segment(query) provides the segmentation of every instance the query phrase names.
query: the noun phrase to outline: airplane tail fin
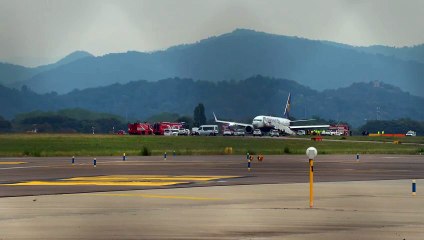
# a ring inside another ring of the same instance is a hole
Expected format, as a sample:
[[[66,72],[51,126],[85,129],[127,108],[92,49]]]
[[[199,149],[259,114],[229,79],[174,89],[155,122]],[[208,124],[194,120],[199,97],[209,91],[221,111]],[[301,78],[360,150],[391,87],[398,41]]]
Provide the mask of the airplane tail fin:
[[[290,108],[291,102],[291,93],[289,93],[285,108],[283,117],[288,119],[289,117]]]
[[[214,112],[213,111],[213,115],[216,123],[218,121],[216,116]]]

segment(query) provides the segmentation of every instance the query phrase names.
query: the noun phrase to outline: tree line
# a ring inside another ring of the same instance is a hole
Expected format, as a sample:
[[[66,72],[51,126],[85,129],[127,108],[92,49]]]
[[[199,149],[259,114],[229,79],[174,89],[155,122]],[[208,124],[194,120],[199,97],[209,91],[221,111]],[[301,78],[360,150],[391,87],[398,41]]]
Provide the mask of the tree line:
[[[14,119],[10,121],[0,116],[0,132],[23,132],[68,133],[92,133],[94,129],[94,133],[112,133],[122,129],[126,131],[128,123],[120,117],[112,114],[102,113],[98,113],[82,109],[67,109],[54,112],[46,112],[36,111],[17,115]],[[418,135],[424,135],[424,122],[412,120],[407,118],[392,120],[369,120],[363,125],[356,129],[352,129],[355,134],[361,134],[361,132],[375,133],[384,131],[386,133],[405,133],[410,130],[416,131]],[[214,119],[207,119],[205,115],[205,107],[203,103],[200,103],[194,108],[192,116],[184,115],[180,115],[176,113],[163,113],[157,114],[144,120],[151,123],[163,121],[178,122],[185,122],[187,128],[196,127],[205,124],[215,124]],[[317,116],[313,116],[313,120],[308,124],[335,124],[342,123],[332,120],[326,120]],[[139,120],[135,122],[145,122]],[[344,121],[343,124],[349,124]]]
[[[126,130],[128,123],[120,117],[116,115],[105,113],[98,113],[82,109],[65,109],[55,112],[50,112],[36,111],[17,115],[14,119],[10,121],[0,116],[0,132],[22,132],[59,133],[113,133],[119,130]],[[200,103],[195,108],[192,116],[181,116],[175,113],[163,113],[152,116],[146,121],[151,123],[163,121],[178,122],[185,122],[187,127],[199,126],[207,123],[205,113],[204,104]]]

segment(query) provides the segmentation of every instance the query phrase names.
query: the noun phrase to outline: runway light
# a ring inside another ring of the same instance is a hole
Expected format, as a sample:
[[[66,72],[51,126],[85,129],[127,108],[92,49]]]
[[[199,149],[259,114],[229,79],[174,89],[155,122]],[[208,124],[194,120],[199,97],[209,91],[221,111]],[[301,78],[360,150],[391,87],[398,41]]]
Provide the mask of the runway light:
[[[248,151],[246,154],[246,159],[248,160],[250,155]]]
[[[359,160],[359,153],[357,153],[356,156],[356,160],[360,161]]]
[[[260,162],[262,162],[264,158],[263,155],[258,155],[257,160]]]
[[[122,157],[123,161],[126,161],[126,153],[123,153],[123,159]]]
[[[165,151],[164,156],[164,160],[168,159],[167,158],[167,153]]]
[[[308,156],[309,160],[309,171],[310,189],[310,208],[313,208],[313,193],[314,195],[313,188],[313,176],[314,172],[313,163],[314,159],[317,155],[318,154],[317,149],[313,147],[309,147],[306,151],[306,155]]]
[[[73,155],[72,160],[72,165],[74,165],[75,161],[75,157]]]
[[[412,196],[416,196],[416,180],[414,180],[416,179],[412,180]]]
[[[97,161],[95,157],[93,160],[93,166],[96,167],[96,166]]]
[[[176,154],[176,151],[174,149],[173,151],[173,155],[175,158]]]

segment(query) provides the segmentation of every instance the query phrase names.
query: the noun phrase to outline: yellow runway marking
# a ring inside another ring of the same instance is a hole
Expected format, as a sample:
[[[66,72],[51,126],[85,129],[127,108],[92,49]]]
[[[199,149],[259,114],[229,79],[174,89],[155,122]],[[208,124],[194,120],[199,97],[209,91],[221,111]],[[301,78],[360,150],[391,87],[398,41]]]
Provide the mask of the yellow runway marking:
[[[237,176],[179,176],[157,175],[112,175],[110,176],[106,176],[84,177],[77,177],[63,180],[76,181],[208,181],[220,179],[233,178]]]
[[[66,179],[62,179],[47,181],[33,181],[14,183],[4,184],[2,185],[21,186],[74,186],[83,185],[106,186],[166,186],[180,184],[185,184],[194,182],[203,183],[214,180],[232,178],[237,176],[193,176],[189,175],[185,176],[152,175],[111,175],[109,176],[76,177]]]
[[[0,165],[11,165],[24,164],[28,162],[0,162]]]
[[[186,182],[116,182],[96,181],[28,181],[30,182],[26,182],[7,184],[3,184],[5,185],[18,186],[74,186],[85,185],[106,186],[160,186],[165,186],[179,184],[188,183]]]
[[[214,198],[200,197],[186,196],[182,196],[162,195],[144,194],[124,193],[104,193],[100,194],[91,194],[89,195],[104,196],[108,196],[127,197],[134,197],[151,198],[170,199],[174,199],[191,200],[208,201],[212,200],[215,201],[220,200],[224,200],[221,198]]]

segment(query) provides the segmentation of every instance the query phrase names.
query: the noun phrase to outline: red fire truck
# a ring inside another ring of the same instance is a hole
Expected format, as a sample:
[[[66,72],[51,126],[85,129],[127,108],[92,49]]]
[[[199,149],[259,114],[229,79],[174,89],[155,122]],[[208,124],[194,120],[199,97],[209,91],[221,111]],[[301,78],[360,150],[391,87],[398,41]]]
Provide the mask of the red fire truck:
[[[153,133],[156,135],[164,135],[165,128],[166,129],[170,129],[168,128],[175,129],[179,129],[183,127],[183,123],[179,123],[165,122],[158,122],[153,124]]]
[[[150,125],[151,124],[145,123],[139,123],[138,122],[131,124],[130,122],[128,125],[128,133],[134,135],[151,135],[153,134],[153,130]]]
[[[341,135],[345,135],[346,136],[350,135],[350,130],[348,125],[346,124],[337,124],[335,125],[330,125],[329,130],[332,132],[337,132],[341,134]]]

